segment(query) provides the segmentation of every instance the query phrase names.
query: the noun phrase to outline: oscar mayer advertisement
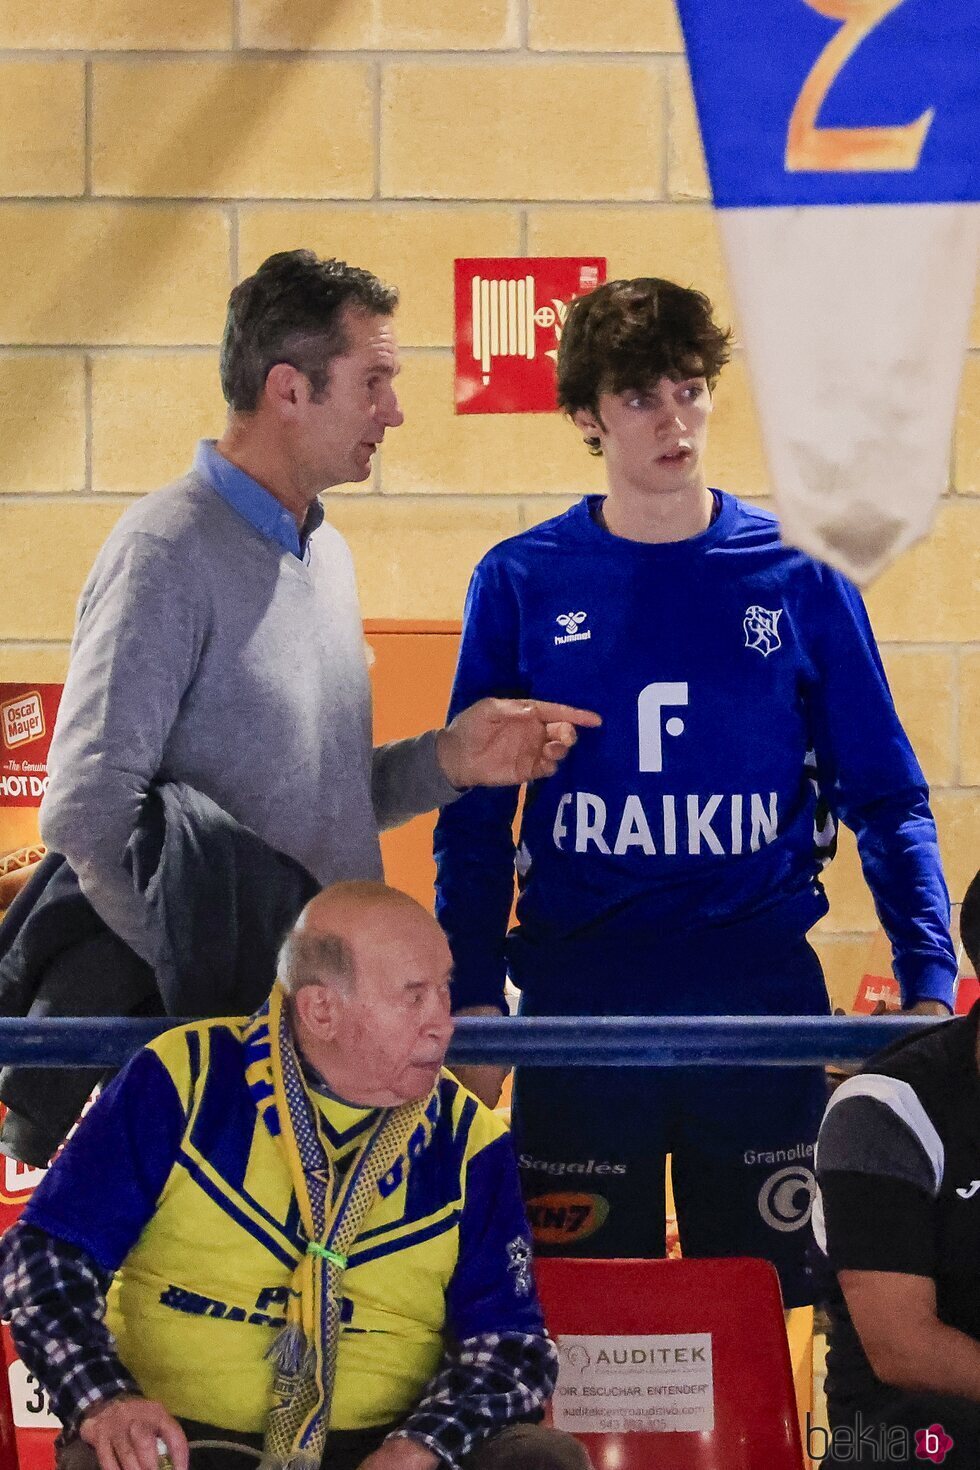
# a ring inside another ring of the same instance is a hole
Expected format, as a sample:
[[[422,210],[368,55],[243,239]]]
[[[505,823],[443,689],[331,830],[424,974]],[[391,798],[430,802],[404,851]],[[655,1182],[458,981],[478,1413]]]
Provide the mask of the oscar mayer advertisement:
[[[47,782],[47,756],[62,689],[60,684],[30,684],[0,683],[0,916],[5,911],[43,854],[39,839],[38,810]]]

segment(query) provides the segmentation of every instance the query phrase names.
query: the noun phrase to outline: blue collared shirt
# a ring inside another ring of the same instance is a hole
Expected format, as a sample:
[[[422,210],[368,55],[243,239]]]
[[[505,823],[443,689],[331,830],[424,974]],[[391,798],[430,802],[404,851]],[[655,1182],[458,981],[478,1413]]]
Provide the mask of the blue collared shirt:
[[[194,467],[236,512],[243,516],[259,533],[276,542],[285,550],[305,562],[309,560],[309,539],[324,519],[324,511],[318,500],[313,500],[301,533],[294,518],[273,495],[244,471],[231,463],[218,451],[214,440],[200,440],[195,454]]]

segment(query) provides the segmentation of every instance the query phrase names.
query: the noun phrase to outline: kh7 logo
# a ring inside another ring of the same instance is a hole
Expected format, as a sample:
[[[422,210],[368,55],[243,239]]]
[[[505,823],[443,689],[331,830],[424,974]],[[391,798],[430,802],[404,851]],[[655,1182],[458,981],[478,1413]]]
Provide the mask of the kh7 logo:
[[[557,1192],[526,1200],[526,1212],[536,1241],[548,1244],[561,1244],[586,1238],[596,1232],[606,1220],[609,1212],[609,1202],[600,1195],[566,1192]]]

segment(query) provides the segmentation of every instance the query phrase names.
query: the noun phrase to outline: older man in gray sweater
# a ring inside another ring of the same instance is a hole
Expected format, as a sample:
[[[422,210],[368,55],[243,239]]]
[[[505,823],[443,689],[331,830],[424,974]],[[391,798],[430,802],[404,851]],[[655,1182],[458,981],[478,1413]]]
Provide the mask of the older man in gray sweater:
[[[353,566],[344,538],[325,521],[317,495],[332,486],[365,480],[384,434],[404,421],[395,392],[398,357],[392,319],[398,294],[365,271],[300,250],[274,255],[232,292],[221,354],[221,381],[230,412],[222,438],[200,444],[190,473],[129,509],[103,546],[81,596],[71,661],[50,754],[50,783],[40,814],[44,842],[66,855],[97,915],[140,957],[153,960],[146,909],[123,860],[150,784],[178,780],[198,789],[271,846],[301,863],[320,884],[382,876],[378,831],[452,800],[460,789],[479,784],[517,784],[554,771],[580,726],[599,723],[589,712],[527,700],[482,700],[442,730],[372,749],[370,694]]]

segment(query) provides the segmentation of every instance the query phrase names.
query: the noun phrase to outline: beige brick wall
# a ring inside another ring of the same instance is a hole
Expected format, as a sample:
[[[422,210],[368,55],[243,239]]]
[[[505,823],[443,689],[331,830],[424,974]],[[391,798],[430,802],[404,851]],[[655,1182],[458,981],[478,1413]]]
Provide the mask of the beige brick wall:
[[[369,484],[330,496],[330,513],[355,546],[366,615],[404,618],[457,617],[471,564],[497,538],[544,518],[600,482],[600,471],[558,417],[454,417],[451,390],[451,262],[457,254],[605,253],[611,274],[661,273],[705,288],[729,320],[731,308],[673,0],[470,0],[290,0],[63,0],[55,7],[0,0],[0,226],[6,282],[0,301],[0,551],[3,557],[0,678],[59,678],[65,667],[75,597],[97,546],[127,501],[183,470],[195,439],[221,428],[215,356],[228,287],[273,250],[303,244],[366,264],[401,286],[406,429],[392,437]],[[976,308],[951,466],[951,488],[934,534],[872,588],[869,603],[898,703],[931,781],[955,897],[980,857],[980,316]],[[715,482],[756,498],[769,488],[743,365],[737,356],[718,389],[709,469]],[[818,939],[835,986],[846,990],[858,972],[875,919],[849,842],[831,877],[835,912]]]

